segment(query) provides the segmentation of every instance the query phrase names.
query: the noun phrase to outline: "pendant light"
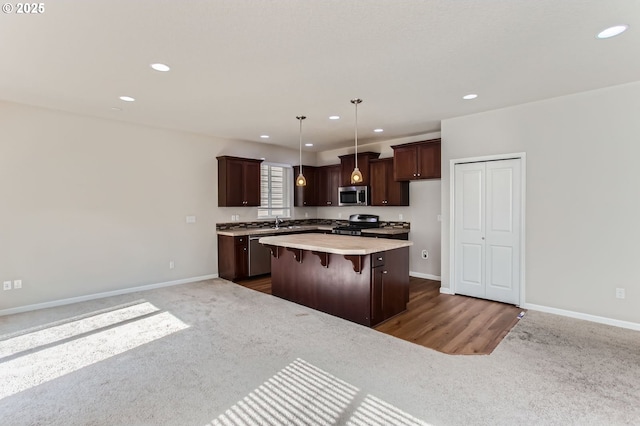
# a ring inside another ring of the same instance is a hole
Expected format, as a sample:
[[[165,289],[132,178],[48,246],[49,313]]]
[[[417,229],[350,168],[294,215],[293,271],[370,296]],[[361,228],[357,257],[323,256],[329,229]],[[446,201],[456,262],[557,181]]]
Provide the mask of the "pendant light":
[[[302,155],[302,122],[307,116],[295,116],[299,121],[300,125],[299,132],[300,139],[299,140],[299,149],[300,157],[299,168],[300,166],[299,174],[296,178],[296,186],[302,187],[307,185],[306,179],[303,174]]]
[[[352,184],[358,184],[362,183],[363,179],[362,173],[360,171],[358,167],[358,160],[357,156],[358,152],[358,119],[357,110],[358,106],[362,101],[362,99],[357,98],[350,101],[350,102],[355,105],[355,167],[351,175],[350,180]]]

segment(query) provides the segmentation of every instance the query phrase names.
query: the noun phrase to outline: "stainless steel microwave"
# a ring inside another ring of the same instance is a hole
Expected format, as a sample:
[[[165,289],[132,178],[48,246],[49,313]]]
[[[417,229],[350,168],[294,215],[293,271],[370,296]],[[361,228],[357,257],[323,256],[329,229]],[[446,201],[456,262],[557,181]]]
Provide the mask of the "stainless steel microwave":
[[[369,195],[369,186],[348,186],[346,187],[339,187],[338,192],[339,206],[357,206],[368,205],[370,204]]]

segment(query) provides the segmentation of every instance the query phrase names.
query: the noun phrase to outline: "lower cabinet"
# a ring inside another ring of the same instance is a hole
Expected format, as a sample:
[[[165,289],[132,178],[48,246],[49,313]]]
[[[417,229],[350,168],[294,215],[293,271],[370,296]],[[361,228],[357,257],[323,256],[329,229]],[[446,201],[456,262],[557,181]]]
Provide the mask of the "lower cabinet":
[[[235,281],[247,278],[248,274],[249,244],[248,246],[249,236],[230,236],[218,235],[218,264],[219,276],[224,279]]]

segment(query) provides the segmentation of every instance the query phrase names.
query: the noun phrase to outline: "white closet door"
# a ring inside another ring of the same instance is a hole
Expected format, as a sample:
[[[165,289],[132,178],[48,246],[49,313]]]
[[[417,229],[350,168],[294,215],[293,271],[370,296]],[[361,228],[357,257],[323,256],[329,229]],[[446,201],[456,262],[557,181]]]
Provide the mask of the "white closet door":
[[[468,163],[455,166],[455,230],[456,234],[455,261],[456,282],[455,287],[456,293],[477,297],[485,297],[485,246],[484,242],[485,226],[485,163]]]
[[[455,216],[455,293],[515,304],[519,304],[520,282],[520,236],[521,174],[520,159],[511,159],[475,163],[459,164],[455,165]]]

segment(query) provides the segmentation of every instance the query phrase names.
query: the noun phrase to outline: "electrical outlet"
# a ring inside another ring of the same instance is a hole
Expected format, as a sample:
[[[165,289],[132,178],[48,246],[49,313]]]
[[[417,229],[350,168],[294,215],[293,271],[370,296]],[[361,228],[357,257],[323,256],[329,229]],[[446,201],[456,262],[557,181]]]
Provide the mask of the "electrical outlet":
[[[399,220],[402,221],[403,221],[403,214],[399,214]]]
[[[338,213],[338,219],[341,219],[342,217],[342,213]]]
[[[442,215],[438,214],[437,217],[437,221],[440,222],[442,221]]]
[[[429,256],[429,252],[427,250],[423,250],[422,249],[421,256],[424,259],[428,259]]]
[[[175,265],[175,264],[173,260],[172,259],[169,263],[169,269],[174,269]]]
[[[190,224],[192,223],[196,223],[196,216],[186,216],[186,223]]]
[[[625,293],[625,289],[623,288],[616,288],[616,298],[621,299],[625,299],[626,295]]]
[[[22,287],[22,280],[15,280],[14,279],[13,284],[14,289],[21,289]]]
[[[308,212],[305,212],[305,218],[308,218],[309,216]]]
[[[3,290],[11,290],[12,288],[12,282],[10,281],[4,281],[3,284]]]

